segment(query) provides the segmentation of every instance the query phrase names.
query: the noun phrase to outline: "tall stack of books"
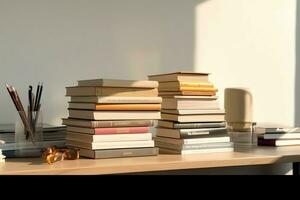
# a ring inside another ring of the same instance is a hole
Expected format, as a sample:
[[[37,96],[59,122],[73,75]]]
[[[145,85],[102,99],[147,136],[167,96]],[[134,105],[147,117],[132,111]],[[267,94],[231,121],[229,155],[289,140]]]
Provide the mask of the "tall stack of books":
[[[300,145],[300,128],[294,128],[280,125],[264,124],[258,124],[255,128],[255,132],[257,136],[257,144],[260,146],[291,146]]]
[[[209,74],[203,73],[178,72],[176,73],[155,75],[149,76],[149,79],[155,81],[159,81],[159,95],[163,98],[162,107],[162,120],[159,120],[155,139],[155,143],[161,153],[182,154],[206,153],[213,152],[218,152],[233,151],[233,145],[230,141],[230,137],[227,133],[225,118],[225,111],[220,108],[216,95],[217,91],[215,87],[209,80]]]
[[[67,87],[67,96],[71,97],[69,104],[69,118],[63,120],[63,124],[67,125],[67,145],[73,147],[80,149],[80,155],[84,157],[95,158],[135,157],[140,156],[153,156],[158,154],[158,149],[154,147],[154,142],[150,131],[150,127],[154,126],[154,120],[160,119],[160,113],[162,98],[158,97],[158,82],[154,81],[141,81],[125,80],[103,79],[87,80],[78,81],[78,85],[74,87]]]
[[[3,155],[2,150],[2,145],[6,144],[5,143],[4,141],[0,140],[0,163],[1,163],[5,162],[5,158],[7,158]]]

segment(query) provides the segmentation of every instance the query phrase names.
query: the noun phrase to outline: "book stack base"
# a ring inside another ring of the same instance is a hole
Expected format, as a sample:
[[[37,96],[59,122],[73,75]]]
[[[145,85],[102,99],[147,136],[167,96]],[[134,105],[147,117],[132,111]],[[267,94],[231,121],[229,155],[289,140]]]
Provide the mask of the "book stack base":
[[[195,154],[202,153],[225,152],[232,152],[234,148],[227,131],[225,119],[225,111],[220,108],[216,94],[217,90],[211,82],[209,81],[208,74],[202,73],[193,73],[180,72],[176,73],[149,76],[150,81],[151,80],[159,81],[159,95],[163,98],[162,107],[162,119],[158,123],[155,140],[155,144],[159,149],[159,153],[174,154]]]
[[[102,79],[98,80],[93,80],[79,81],[77,86],[67,88],[67,96],[71,96],[71,101],[69,104],[69,118],[63,120],[63,124],[67,125],[67,145],[73,147],[80,149],[80,156],[95,159],[148,156],[154,156],[158,154],[158,150],[155,146],[150,129],[154,124],[154,120],[160,119],[160,112],[162,99],[158,95],[157,87],[158,83],[154,81],[134,81]]]

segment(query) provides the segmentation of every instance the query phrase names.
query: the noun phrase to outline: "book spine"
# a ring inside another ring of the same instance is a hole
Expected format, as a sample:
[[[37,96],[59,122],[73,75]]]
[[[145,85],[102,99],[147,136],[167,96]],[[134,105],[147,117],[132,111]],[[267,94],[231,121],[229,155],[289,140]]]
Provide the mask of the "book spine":
[[[214,85],[212,83],[206,82],[180,82],[180,87],[191,87],[206,88],[214,88]]]
[[[141,120],[139,121],[96,121],[92,122],[92,127],[95,128],[102,128],[119,127],[150,127],[154,126],[154,121],[152,120]]]
[[[141,105],[136,104],[132,104],[122,105],[116,104],[114,105],[96,105],[96,110],[161,110],[161,105],[159,104],[139,104]]]
[[[213,88],[205,87],[206,88],[202,87],[204,88],[200,87],[202,88],[198,87],[192,87],[182,86],[178,89],[181,91],[191,91],[206,92],[217,92],[218,90],[217,88]]]
[[[99,128],[95,129],[95,133],[96,135],[107,134],[125,134],[142,133],[148,133],[149,131],[149,127],[132,127],[130,128]]]

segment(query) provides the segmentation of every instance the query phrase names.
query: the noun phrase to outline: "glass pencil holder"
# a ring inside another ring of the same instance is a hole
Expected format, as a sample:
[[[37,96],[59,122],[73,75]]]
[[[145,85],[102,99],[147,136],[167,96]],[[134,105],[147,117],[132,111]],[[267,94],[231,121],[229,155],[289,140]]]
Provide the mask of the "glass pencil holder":
[[[42,111],[35,111],[33,112],[18,112],[18,116],[16,117],[15,128],[15,157],[40,157],[41,155],[41,151],[43,147],[43,140],[44,142],[43,133],[43,118]]]

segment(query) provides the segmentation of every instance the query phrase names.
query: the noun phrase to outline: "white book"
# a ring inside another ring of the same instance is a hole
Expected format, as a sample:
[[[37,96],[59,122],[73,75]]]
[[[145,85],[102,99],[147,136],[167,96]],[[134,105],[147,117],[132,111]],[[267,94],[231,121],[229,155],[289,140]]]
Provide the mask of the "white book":
[[[264,134],[263,137],[265,139],[300,139],[300,133],[278,133],[273,134]]]
[[[229,152],[233,152],[234,150],[235,149],[230,147],[228,148],[217,148],[207,149],[191,150],[183,150],[179,151],[175,150],[160,148],[159,149],[159,153],[166,154],[179,154],[184,155],[197,154],[214,153]]]
[[[147,141],[134,141],[116,142],[106,142],[92,143],[88,143],[70,140],[67,140],[66,143],[67,145],[77,147],[89,149],[93,150],[110,149],[116,149],[133,148],[137,148],[154,147],[154,142],[153,140]]]
[[[157,81],[141,80],[129,80],[111,79],[92,79],[90,80],[79,80],[78,82],[78,86],[92,86],[111,87],[119,87],[138,88],[156,88],[158,87],[158,83]]]
[[[85,96],[83,97],[71,97],[71,102],[84,103],[88,103],[107,104],[122,104],[120,103],[127,104],[146,103],[162,103],[162,98],[160,97],[123,97],[105,96],[101,97],[91,96]]]
[[[145,141],[152,140],[152,135],[151,133],[135,134],[120,134],[100,135],[93,135],[77,133],[72,132],[68,132],[67,135],[67,140],[71,140],[89,143],[106,142],[112,142],[131,141]]]
[[[211,143],[215,143],[222,142],[222,143],[226,142],[230,142],[230,137],[228,136],[229,137],[225,136],[227,137],[217,137],[205,138],[181,139],[168,138],[162,137],[155,137],[154,140],[156,141],[168,143],[173,144],[182,145],[187,144],[185,145],[192,144],[198,144]]]

